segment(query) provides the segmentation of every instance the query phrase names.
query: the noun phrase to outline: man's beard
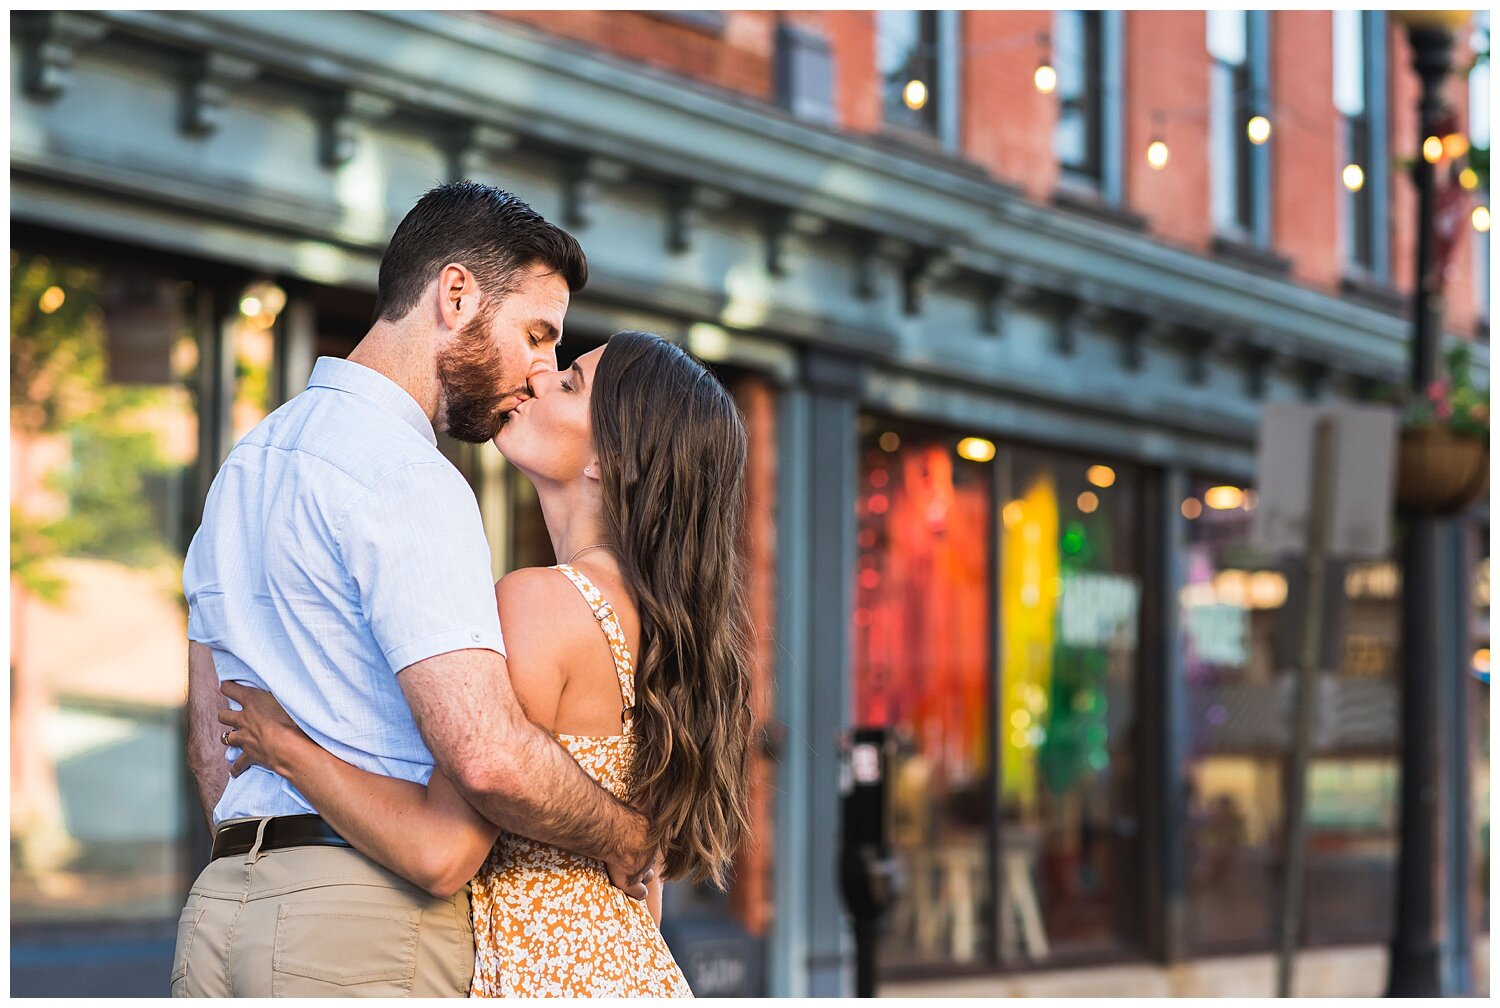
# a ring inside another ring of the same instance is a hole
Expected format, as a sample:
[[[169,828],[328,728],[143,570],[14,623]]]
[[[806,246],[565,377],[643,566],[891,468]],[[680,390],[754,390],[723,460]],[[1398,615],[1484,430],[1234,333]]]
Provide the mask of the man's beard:
[[[479,317],[461,329],[452,343],[437,355],[437,372],[445,404],[444,416],[447,434],[460,441],[479,445],[495,438],[503,421],[502,403],[505,398],[523,393],[525,385],[507,390],[501,387],[506,377],[502,355],[489,339],[490,318]]]

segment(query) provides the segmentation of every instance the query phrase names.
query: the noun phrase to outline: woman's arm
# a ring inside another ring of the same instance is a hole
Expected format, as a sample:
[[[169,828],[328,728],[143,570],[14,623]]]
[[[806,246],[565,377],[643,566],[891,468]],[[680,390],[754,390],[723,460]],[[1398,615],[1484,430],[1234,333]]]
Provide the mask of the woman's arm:
[[[230,682],[220,686],[223,693],[241,705],[242,710],[222,710],[218,721],[235,729],[230,742],[244,751],[230,771],[236,777],[252,764],[263,766],[291,782],[340,835],[373,860],[442,899],[455,893],[476,874],[493,845],[499,830],[479,815],[441,772],[435,770],[427,786],[362,770],[323,750],[296,725],[270,693]]]

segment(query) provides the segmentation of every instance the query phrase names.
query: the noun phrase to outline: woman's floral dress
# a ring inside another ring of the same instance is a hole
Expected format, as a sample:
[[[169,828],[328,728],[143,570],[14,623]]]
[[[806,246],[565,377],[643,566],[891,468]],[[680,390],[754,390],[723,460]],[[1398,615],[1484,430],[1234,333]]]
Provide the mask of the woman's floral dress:
[[[611,884],[603,863],[503,831],[471,886],[476,958],[471,995],[478,997],[692,997],[692,993],[643,901],[632,899]],[[634,704],[633,662],[617,617],[596,587],[576,569],[563,565],[556,566],[583,594],[610,643],[624,703],[622,735],[595,737],[559,734],[555,736],[591,777],[621,800],[626,795],[633,748],[631,710]]]

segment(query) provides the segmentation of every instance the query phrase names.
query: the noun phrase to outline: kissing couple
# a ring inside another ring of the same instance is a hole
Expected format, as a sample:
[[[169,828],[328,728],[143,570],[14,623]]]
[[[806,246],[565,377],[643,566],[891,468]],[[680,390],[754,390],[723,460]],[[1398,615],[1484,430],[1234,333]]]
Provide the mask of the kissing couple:
[[[734,401],[714,376],[680,348],[647,332],[620,332],[560,373],[555,358],[570,297],[586,284],[588,263],[577,241],[507,191],[463,181],[428,191],[398,226],[381,261],[374,324],[347,359],[319,358],[307,386],[237,443],[214,480],[183,570],[189,610],[189,762],[214,833],[211,861],[193,885],[180,919],[171,983],[173,996],[692,996],[659,931],[663,878],[724,879],[748,824],[749,642],[739,554],[747,435]],[[437,430],[474,445],[490,441],[536,488],[558,565],[516,570],[493,584],[489,548],[471,487],[437,449]]]

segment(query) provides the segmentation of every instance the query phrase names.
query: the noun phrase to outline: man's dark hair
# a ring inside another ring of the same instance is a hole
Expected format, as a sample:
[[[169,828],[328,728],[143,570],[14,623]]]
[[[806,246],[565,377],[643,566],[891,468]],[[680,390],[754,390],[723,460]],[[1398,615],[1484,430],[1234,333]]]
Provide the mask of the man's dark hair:
[[[410,312],[439,270],[450,262],[467,266],[492,305],[514,291],[520,272],[539,265],[564,278],[571,292],[577,292],[587,283],[587,260],[579,244],[570,234],[547,220],[514,195],[496,187],[468,180],[443,184],[425,193],[398,226],[381,261],[374,319],[395,322]]]

